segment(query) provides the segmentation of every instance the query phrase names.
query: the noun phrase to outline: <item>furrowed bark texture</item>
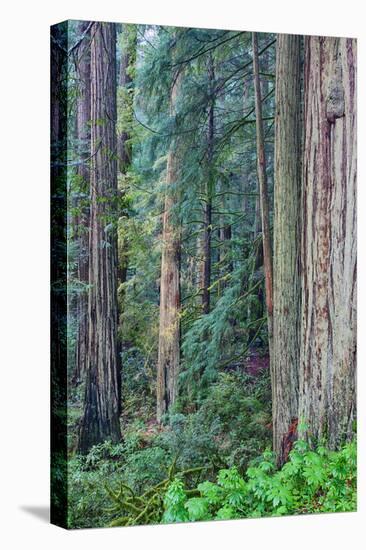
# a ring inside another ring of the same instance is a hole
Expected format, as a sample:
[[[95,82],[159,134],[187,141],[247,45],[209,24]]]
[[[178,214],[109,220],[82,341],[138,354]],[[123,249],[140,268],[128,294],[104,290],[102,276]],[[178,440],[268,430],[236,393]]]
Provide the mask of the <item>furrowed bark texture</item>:
[[[273,287],[273,351],[271,359],[271,367],[273,375],[272,397],[273,439],[273,446],[279,465],[283,463],[285,450],[283,444],[291,424],[298,415],[298,382],[300,339],[300,308],[301,302],[299,262],[300,258],[300,204],[301,170],[300,145],[301,140],[300,119],[301,100],[300,95],[300,37],[293,35],[279,35],[277,36],[276,65],[276,94],[275,141],[274,246],[273,270],[274,274]]]
[[[167,187],[164,210],[163,221],[161,276],[160,289],[160,307],[159,340],[157,374],[157,419],[159,423],[163,415],[175,401],[177,393],[177,383],[180,359],[180,229],[174,211],[177,201],[177,191],[174,187],[176,186],[179,173],[179,165],[177,154],[176,144],[174,140],[168,154],[166,183]],[[179,92],[181,77],[180,72],[174,79],[171,91],[170,106],[171,116],[175,117],[177,99]]]
[[[325,436],[331,447],[336,448],[343,439],[351,438],[353,421],[356,417],[356,80],[355,76],[356,58],[356,41],[352,39],[316,37],[307,37],[305,42],[304,83],[305,109],[305,143],[302,203],[303,207],[302,259],[303,288],[302,299],[302,326],[299,403],[299,416],[308,426],[307,437],[319,438]]]
[[[90,145],[90,34],[81,41],[76,53],[76,66],[79,94],[77,101],[77,125],[78,159],[80,163],[78,167],[78,175],[80,179],[80,187],[83,197],[88,197],[90,192],[90,172],[89,167]],[[78,292],[76,306],[77,324],[76,347],[76,364],[74,382],[80,382],[85,376],[88,345],[88,289]],[[80,212],[76,221],[76,236],[78,243],[77,274],[79,280],[83,285],[87,285],[89,281],[89,253],[88,249],[89,237],[89,204],[79,205]],[[90,22],[82,21],[79,25],[79,32],[81,36],[87,29]]]
[[[272,350],[273,326],[273,296],[272,298],[273,286],[272,249],[271,244],[269,214],[269,208],[266,169],[266,164],[263,127],[261,90],[259,72],[258,46],[257,33],[252,33],[253,51],[253,70],[255,94],[256,129],[257,141],[257,172],[258,176],[261,214],[262,228],[263,252],[263,259],[265,282],[268,329],[269,350],[271,355]]]
[[[89,338],[84,412],[80,427],[79,450],[84,453],[93,445],[108,439],[118,441],[121,437],[119,421],[120,397],[118,392],[119,384],[119,374],[117,346],[117,327],[118,323],[117,304],[117,243],[115,226],[116,218],[117,186],[116,137],[115,127],[116,115],[116,69],[115,60],[116,32],[114,24],[95,23],[92,29],[91,52],[91,152],[92,159],[91,170],[91,199],[89,253],[89,279],[91,284],[89,295]]]

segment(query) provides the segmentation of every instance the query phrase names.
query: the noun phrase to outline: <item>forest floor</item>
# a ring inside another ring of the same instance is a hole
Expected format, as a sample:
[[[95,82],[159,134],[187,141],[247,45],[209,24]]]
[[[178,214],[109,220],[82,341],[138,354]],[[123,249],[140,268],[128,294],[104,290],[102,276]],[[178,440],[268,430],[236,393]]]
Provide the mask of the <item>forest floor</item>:
[[[259,376],[265,370],[269,369],[269,354],[264,355],[256,349],[251,349],[248,353],[244,360],[237,362],[232,363],[226,367],[226,371],[238,370],[255,377]]]
[[[347,446],[338,453],[330,453],[324,448],[315,453],[304,446],[295,447],[293,457],[297,467],[288,464],[283,471],[277,471],[270,450],[272,434],[269,356],[262,347],[253,347],[244,359],[231,363],[221,370],[198,406],[181,406],[159,425],[155,417],[155,401],[148,390],[149,382],[135,375],[141,387],[129,388],[121,421],[123,439],[120,443],[105,442],[93,447],[85,457],[74,452],[81,409],[80,397],[70,405],[69,414],[70,428],[69,481],[69,526],[77,528],[116,525],[186,521],[279,515],[325,511],[355,510],[356,488],[355,446]],[[138,519],[148,502],[142,497],[150,492],[159,499],[151,508],[152,517]],[[217,494],[218,503],[207,508],[205,491],[211,489]],[[241,505],[237,509],[231,503],[238,498],[246,502],[244,511]],[[128,506],[132,497],[136,509]],[[332,486],[340,488],[335,494]],[[118,496],[122,486],[125,491]],[[171,496],[175,504],[169,504]],[[295,488],[298,496],[293,498]]]

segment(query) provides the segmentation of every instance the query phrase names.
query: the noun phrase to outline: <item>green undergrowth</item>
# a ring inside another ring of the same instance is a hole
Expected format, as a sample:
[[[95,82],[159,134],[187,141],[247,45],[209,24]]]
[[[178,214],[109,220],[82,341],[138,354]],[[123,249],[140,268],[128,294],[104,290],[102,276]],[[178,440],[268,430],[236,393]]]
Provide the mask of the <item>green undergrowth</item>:
[[[145,418],[126,417],[122,424],[123,441],[117,444],[107,441],[92,448],[87,455],[81,456],[70,450],[68,465],[68,524],[69,528],[104,527],[110,525],[130,525],[254,517],[321,512],[352,511],[356,509],[356,444],[351,442],[338,451],[329,451],[324,444],[313,450],[303,441],[296,441],[287,461],[281,470],[276,470],[274,454],[265,450],[271,446],[271,426],[269,373],[265,371],[253,377],[241,372],[222,372],[197,410],[186,409],[178,404],[160,427],[154,422],[147,406]]]
[[[165,418],[163,426],[158,426],[149,416],[149,408],[143,418],[134,417],[126,418],[122,426],[123,442],[116,444],[107,441],[92,448],[85,457],[70,451],[68,471],[69,501],[69,526],[75,528],[107,525],[116,517],[116,511],[111,511],[111,490],[116,496],[121,491],[121,484],[129,487],[128,492],[139,497],[177,472],[191,472],[185,475],[186,488],[192,488],[205,479],[214,480],[220,469],[235,466],[244,473],[250,461],[263,452],[271,440],[270,419],[269,374],[265,372],[255,378],[239,372],[224,372],[219,375],[216,383],[212,385],[207,398],[201,402],[199,409],[190,411],[178,406],[173,413]],[[167,488],[168,482],[163,487],[159,485],[160,504]],[[146,513],[140,521],[146,521]],[[174,470],[170,468],[174,461]],[[191,469],[196,472],[193,477]]]
[[[189,521],[212,520],[313,513],[322,512],[355,511],[357,506],[356,497],[356,446],[354,442],[346,445],[338,452],[329,451],[323,446],[318,447],[316,451],[311,450],[304,441],[297,441],[290,453],[289,460],[280,470],[276,472],[273,454],[269,452],[264,453],[259,463],[248,468],[245,476],[241,476],[235,466],[229,469],[224,469],[219,472],[215,482],[205,481],[196,486],[198,496],[190,497],[182,477],[176,476],[169,486],[164,498],[164,512],[162,518],[162,523]]]

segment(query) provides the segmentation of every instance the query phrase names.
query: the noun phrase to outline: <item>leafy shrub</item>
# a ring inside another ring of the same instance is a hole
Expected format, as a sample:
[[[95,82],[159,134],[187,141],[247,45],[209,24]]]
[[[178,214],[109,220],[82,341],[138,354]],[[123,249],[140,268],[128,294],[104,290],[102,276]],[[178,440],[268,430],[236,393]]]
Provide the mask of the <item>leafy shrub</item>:
[[[330,451],[321,445],[313,452],[303,440],[296,442],[287,462],[280,471],[276,471],[273,453],[267,451],[249,467],[243,477],[236,466],[219,470],[216,479],[209,474],[215,469],[206,467],[182,468],[163,448],[156,445],[136,450],[136,442],[129,447],[107,443],[93,447],[87,457],[76,457],[69,461],[69,526],[78,528],[94,526],[117,525],[133,525],[147,523],[164,523],[218,519],[229,519],[318,512],[352,511],[356,509],[356,442],[348,443],[339,451]]]
[[[117,490],[107,485],[106,489],[113,503],[108,510],[115,517],[110,523],[111,526],[132,525],[159,523],[162,517],[163,513],[164,496],[167,492],[167,487],[170,486],[170,504],[173,508],[180,503],[175,504],[175,500],[179,499],[179,487],[176,488],[177,495],[174,495],[174,487],[180,484],[183,498],[186,498],[187,492],[183,490],[183,484],[180,480],[174,479],[175,474],[188,480],[192,476],[203,471],[202,467],[189,469],[177,472],[176,464],[176,460],[173,460],[166,473],[163,480],[143,492],[136,492],[129,486],[122,482],[120,482]],[[183,521],[184,516],[180,519]]]
[[[239,473],[236,467],[219,471],[216,483],[205,481],[197,486],[198,495],[190,499],[180,478],[175,480],[168,487],[164,500],[164,513],[161,522],[193,521],[215,519],[231,519],[243,517],[251,517],[270,516],[316,512],[356,511],[356,442],[348,443],[338,452],[330,451],[321,445],[316,451],[311,450],[304,441],[298,441],[290,453],[290,460],[279,471],[275,471],[274,455],[268,451],[263,454],[261,462],[256,466],[248,468],[245,480]]]
[[[117,482],[121,477],[122,471],[118,462],[107,460],[93,461],[93,459],[84,458],[78,457],[70,458],[68,462],[68,528],[77,528],[100,527],[107,525],[110,515],[105,511],[106,501],[105,481],[108,479],[109,483]],[[92,467],[86,466],[87,461],[92,464]]]
[[[167,523],[182,522],[189,521],[189,516],[186,508],[187,498],[182,479],[175,478],[171,483],[168,489],[164,498],[164,503],[165,511],[163,515],[162,522]]]
[[[148,488],[152,485],[161,481],[164,477],[167,467],[171,461],[171,457],[165,450],[158,446],[152,446],[134,453],[129,456],[125,463],[123,480],[135,490],[139,491]]]
[[[167,428],[159,437],[159,444],[170,452],[172,456],[179,456],[178,463],[183,468],[201,465],[213,464],[217,469],[227,466],[237,465],[240,471],[244,472],[250,460],[259,455],[270,443],[271,434],[269,425],[271,408],[269,373],[264,372],[256,378],[240,372],[219,373],[217,382],[212,385],[207,396],[202,402],[198,411],[190,414],[177,413],[170,416]]]
[[[119,459],[122,457],[124,450],[124,445],[112,443],[112,442],[108,440],[104,442],[93,446],[85,457],[80,457],[80,461],[82,465],[82,469],[87,470],[94,470],[99,468],[104,465],[109,464],[110,460],[114,461]]]
[[[153,443],[148,446],[144,447],[145,443],[143,436],[144,423],[135,423],[125,432],[124,443],[115,444],[109,441],[93,446],[86,456],[75,456],[69,458],[68,482],[69,508],[68,524],[70,528],[80,528],[106,526],[111,520],[111,511],[108,507],[108,494],[107,487],[114,487],[119,486],[121,482],[128,485],[133,492],[139,492],[149,490],[149,488],[163,480],[168,467],[172,460],[170,454],[164,449]]]

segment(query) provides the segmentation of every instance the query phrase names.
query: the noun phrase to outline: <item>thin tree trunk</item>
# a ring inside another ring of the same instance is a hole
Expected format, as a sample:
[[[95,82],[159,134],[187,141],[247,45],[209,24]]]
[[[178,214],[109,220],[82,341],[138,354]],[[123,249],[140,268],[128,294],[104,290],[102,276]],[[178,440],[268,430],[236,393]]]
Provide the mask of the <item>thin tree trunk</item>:
[[[204,208],[204,229],[202,247],[202,312],[205,314],[209,313],[210,307],[210,289],[209,291],[211,276],[211,234],[212,212],[212,200],[207,194],[207,197]]]
[[[176,185],[179,174],[179,166],[177,145],[173,139],[168,155],[166,183],[167,187],[165,198],[163,221],[162,252],[160,294],[160,308],[159,341],[157,373],[157,421],[161,422],[162,416],[175,401],[177,394],[177,386],[180,358],[180,230],[174,210],[177,203],[177,190],[171,188]],[[174,78],[171,90],[170,107],[170,114],[173,118],[176,113],[176,106],[180,88],[181,78],[180,72]]]
[[[134,87],[133,76],[135,71],[137,39],[137,25],[124,24],[122,29],[121,38],[121,45],[122,51],[119,75],[119,84],[117,94],[117,134],[118,168],[121,178],[120,191],[123,198],[125,195],[127,185],[125,181],[125,177],[131,167],[132,159],[132,147],[131,142],[133,122]],[[128,253],[129,245],[125,228],[126,222],[126,217],[120,217],[118,231],[118,298],[120,311],[123,315],[125,307],[125,288],[124,284],[127,280],[128,264]],[[119,315],[118,340],[118,354],[121,359],[123,332],[121,315]],[[119,395],[121,395],[122,387],[122,361],[120,358],[121,364],[121,375],[119,378]]]
[[[218,288],[219,296],[221,295],[221,291],[227,286],[227,279],[226,275],[233,271],[233,262],[231,256],[231,242],[232,234],[231,225],[221,220],[222,225],[219,229],[219,235],[220,245],[218,251],[218,280],[219,278]],[[222,200],[221,208],[225,209],[225,202],[226,201]]]
[[[132,76],[135,72],[137,37],[137,25],[124,24],[122,28],[121,37],[121,46],[122,50],[119,74],[119,79],[117,99],[117,138],[118,160],[118,169],[119,173],[122,177],[122,194],[125,194],[125,183],[123,180],[131,166],[132,160],[132,155],[131,134],[133,122],[133,113],[134,91],[133,80]],[[121,244],[119,247],[119,274],[118,278],[119,284],[125,283],[126,279],[128,263],[127,260],[127,254],[128,244],[124,235],[120,240]]]
[[[259,184],[256,180],[254,190],[257,194],[252,205],[247,193],[253,191],[250,179],[250,171],[248,166],[247,153],[251,156],[252,152],[252,143],[244,143],[244,153],[245,153],[243,165],[243,193],[245,193],[243,200],[243,210],[246,227],[245,233],[244,258],[247,258],[249,254],[248,245],[249,242],[254,242],[253,248],[254,254],[253,263],[249,272],[244,274],[242,293],[246,292],[255,285],[256,273],[263,263],[263,252],[262,239],[260,238],[261,230],[261,222],[259,192]],[[251,106],[250,99],[250,88],[249,81],[246,76],[243,83],[243,116],[247,115],[247,113]],[[253,308],[255,310],[252,300],[248,300],[246,307],[246,318],[249,325],[253,320],[254,314]],[[256,333],[257,329],[255,324],[248,329],[247,345],[251,343]],[[258,298],[259,305],[261,305],[263,292],[260,285],[256,290],[256,294]],[[247,133],[246,125],[244,129]],[[253,211],[253,215],[250,215],[251,211]],[[250,208],[254,206],[253,210]]]
[[[250,174],[248,158],[249,148],[251,144],[245,142],[243,148],[244,155],[244,159],[242,165],[242,179],[243,183],[242,187],[243,197],[243,206],[244,220],[245,224],[249,227],[249,222],[248,217],[250,210],[250,203],[249,198],[247,194],[250,190],[249,178]],[[250,91],[249,82],[246,74],[243,83],[243,117],[246,116],[249,106]],[[246,129],[246,125],[244,125],[244,141],[245,139]]]
[[[80,426],[79,443],[79,451],[86,452],[93,445],[108,439],[118,441],[121,436],[119,421],[119,412],[120,408],[118,355],[117,350],[117,327],[118,323],[117,302],[117,237],[116,232],[117,174],[115,121],[116,117],[116,30],[114,24],[104,23],[95,23],[92,30],[91,51],[91,195],[89,257],[89,279],[91,284],[89,294],[89,338],[84,411]]]
[[[78,82],[79,94],[77,101],[77,141],[79,165],[77,171],[82,199],[77,204],[79,212],[76,221],[76,236],[78,243],[77,274],[79,282],[85,287],[77,294],[76,314],[77,318],[76,353],[76,361],[74,382],[79,383],[85,375],[88,345],[88,291],[87,287],[89,280],[89,255],[88,246],[89,236],[88,232],[89,220],[89,204],[85,204],[90,192],[89,186],[90,174],[88,160],[90,154],[90,35],[86,35],[80,44],[76,53],[76,70]],[[83,20],[79,25],[79,32],[81,36],[87,29],[89,22]]]
[[[273,351],[271,359],[271,367],[273,374],[272,401],[273,421],[273,448],[277,456],[278,464],[282,465],[286,458],[285,440],[291,425],[298,417],[298,382],[300,339],[300,310],[301,300],[299,264],[300,244],[300,203],[301,169],[300,144],[301,140],[300,121],[301,100],[300,95],[300,36],[279,34],[277,38],[276,65],[276,95],[275,140],[274,260],[273,301]]]
[[[208,62],[208,70],[209,90],[210,98],[208,114],[207,156],[207,166],[208,164],[204,209],[203,240],[203,263],[202,286],[202,313],[207,314],[210,310],[210,291],[209,289],[211,281],[211,245],[212,223],[212,196],[214,192],[213,171],[213,151],[214,129],[214,99],[213,94],[215,74],[214,71],[214,63],[212,55],[209,55]]]
[[[260,203],[262,227],[263,256],[265,280],[266,300],[268,324],[268,337],[270,354],[271,354],[273,331],[273,299],[272,295],[273,281],[272,256],[270,230],[268,193],[267,186],[266,165],[262,113],[262,105],[259,72],[258,47],[257,33],[252,33],[253,53],[253,68],[255,95],[256,128],[257,140],[257,169],[259,185]]]
[[[356,134],[356,43],[355,39],[315,37],[305,37],[304,85],[304,107],[305,141],[302,204],[303,208],[302,247],[302,321],[299,400],[299,417],[309,427],[304,436],[318,440],[322,437],[326,437],[330,446],[335,449],[343,440],[352,437],[353,423],[356,417]]]

